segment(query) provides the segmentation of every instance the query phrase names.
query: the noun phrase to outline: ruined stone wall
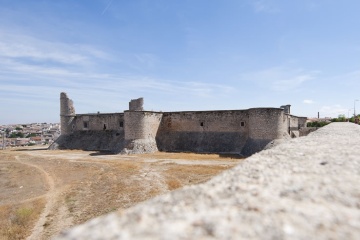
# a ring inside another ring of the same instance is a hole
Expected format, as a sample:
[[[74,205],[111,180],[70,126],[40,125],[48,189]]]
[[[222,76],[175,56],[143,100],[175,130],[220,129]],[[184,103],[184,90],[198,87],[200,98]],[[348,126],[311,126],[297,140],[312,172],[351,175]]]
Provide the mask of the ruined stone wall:
[[[156,139],[158,147],[160,151],[201,152],[215,152],[219,153],[223,152],[232,153],[240,153],[242,148],[245,143],[248,136],[248,115],[246,110],[232,110],[227,111],[210,111],[172,112],[164,113]]]
[[[143,98],[139,98],[137,99],[132,99],[129,103],[129,110],[132,111],[143,111],[144,109],[143,110],[143,105],[144,101]]]
[[[74,118],[75,116],[75,109],[73,105],[73,101],[70,99],[68,97],[66,93],[62,92],[60,95],[60,114],[61,134],[63,135],[70,134],[72,131]]]
[[[91,130],[98,131],[107,130],[124,131],[124,114],[122,113],[113,113],[109,114],[80,114],[76,115],[75,121],[74,124],[75,124],[74,131],[82,131]]]

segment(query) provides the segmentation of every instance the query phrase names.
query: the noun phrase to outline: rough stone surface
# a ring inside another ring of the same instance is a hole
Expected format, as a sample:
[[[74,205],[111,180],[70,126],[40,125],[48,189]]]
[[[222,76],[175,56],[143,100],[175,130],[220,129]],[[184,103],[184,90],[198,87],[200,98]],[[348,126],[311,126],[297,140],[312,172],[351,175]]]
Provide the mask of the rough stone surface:
[[[332,123],[307,136],[287,141],[270,149],[260,152],[243,161],[236,167],[214,178],[205,184],[189,187],[163,195],[126,210],[95,219],[62,233],[57,239],[223,239],[360,239],[360,126],[349,123]]]
[[[135,153],[159,151],[182,152],[223,153],[239,154],[247,156],[262,150],[272,141],[278,139],[285,139],[289,137],[299,137],[299,128],[305,126],[306,118],[286,114],[284,108],[252,108],[244,110],[185,111],[181,112],[156,112],[143,110],[143,98],[136,99],[129,102],[129,110],[119,113],[76,114],[73,102],[68,97],[66,93],[60,93],[60,102],[61,133],[63,137],[59,139],[64,141],[57,141],[48,149],[64,149],[69,146],[71,150],[79,146],[81,150],[90,148],[86,145],[77,143],[83,139],[75,139],[74,136],[79,136],[78,132],[91,131],[98,131],[100,136],[104,135],[102,131],[124,132],[123,142],[117,145],[125,147],[116,152]],[[92,150],[113,149],[113,147],[102,144],[101,148]],[[96,134],[82,134],[80,136],[92,136],[96,137]],[[113,138],[109,143],[119,140]],[[75,142],[74,144],[69,142],[73,138]],[[100,140],[93,138],[94,143]],[[90,141],[82,141],[86,143]]]

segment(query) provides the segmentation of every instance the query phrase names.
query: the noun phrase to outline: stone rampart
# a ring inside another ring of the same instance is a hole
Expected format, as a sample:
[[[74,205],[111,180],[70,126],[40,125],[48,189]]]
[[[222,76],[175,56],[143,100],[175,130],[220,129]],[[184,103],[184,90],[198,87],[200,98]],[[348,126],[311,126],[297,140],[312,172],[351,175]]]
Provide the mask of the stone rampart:
[[[143,110],[143,98],[136,99],[129,101],[129,110],[123,113],[95,114],[75,114],[73,103],[65,93],[61,93],[60,99],[61,111],[60,110],[62,135],[74,135],[68,138],[62,137],[63,140],[67,139],[76,142],[73,136],[77,136],[83,139],[87,136],[102,136],[101,131],[113,131],[123,136],[122,141],[119,145],[125,147],[120,152],[127,153],[142,153],[158,151],[189,152],[218,153],[233,153],[248,156],[265,148],[270,142],[280,139],[286,139],[291,136],[299,137],[299,129],[304,120],[286,113],[290,111],[290,105],[282,106],[282,108],[255,108],[244,110],[202,111],[170,112],[163,113]],[[58,140],[51,149],[56,147],[63,148],[68,145],[72,150],[76,146],[82,149],[89,149],[82,144],[67,144],[63,141]],[[97,135],[91,134],[95,131],[99,131]],[[88,133],[85,131],[93,131]]]
[[[124,147],[124,131],[116,131],[112,130],[102,131],[86,130],[88,131],[76,131],[70,134],[65,135],[61,135],[48,149],[80,149],[88,151],[104,151],[114,153],[119,153]]]
[[[124,131],[124,114],[122,113],[111,113],[107,114],[77,114],[75,119],[74,122],[74,131],[83,131],[87,130],[100,131],[107,130]]]
[[[263,151],[248,158],[232,169],[223,173],[204,184],[184,188],[155,198],[128,209],[97,218],[62,233],[55,240],[77,239],[244,239],[360,239],[360,207],[359,203],[360,189],[360,148],[356,147],[360,141],[360,126],[350,123],[332,123],[304,137],[293,139],[268,150]]]
[[[232,111],[205,111],[173,112],[164,113],[162,119],[157,136],[156,138],[159,150],[163,151],[198,152],[215,152],[240,153],[242,148],[244,145],[248,136],[248,114],[246,110],[234,110]]]

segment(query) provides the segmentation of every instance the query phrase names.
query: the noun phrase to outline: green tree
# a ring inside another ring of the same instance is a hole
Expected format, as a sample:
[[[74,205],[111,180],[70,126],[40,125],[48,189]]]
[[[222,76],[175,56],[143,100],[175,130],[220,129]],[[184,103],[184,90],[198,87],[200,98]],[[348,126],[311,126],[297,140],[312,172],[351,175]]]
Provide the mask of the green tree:
[[[24,134],[22,132],[18,132],[14,133],[14,132],[10,134],[9,138],[24,138]]]

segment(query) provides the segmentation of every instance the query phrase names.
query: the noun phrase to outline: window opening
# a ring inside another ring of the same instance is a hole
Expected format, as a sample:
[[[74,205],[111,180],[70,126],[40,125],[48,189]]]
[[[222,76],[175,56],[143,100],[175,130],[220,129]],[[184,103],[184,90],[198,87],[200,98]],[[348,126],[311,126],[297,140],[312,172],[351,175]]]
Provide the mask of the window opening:
[[[120,127],[123,127],[123,122],[121,120],[120,124]]]
[[[86,121],[83,122],[83,127],[86,128],[88,128],[88,122]]]
[[[204,126],[204,122],[202,122],[201,121],[200,126]]]
[[[243,127],[245,126],[245,122],[242,121],[241,124],[242,128]]]
[[[103,129],[104,130],[106,130],[106,124],[104,124]]]

